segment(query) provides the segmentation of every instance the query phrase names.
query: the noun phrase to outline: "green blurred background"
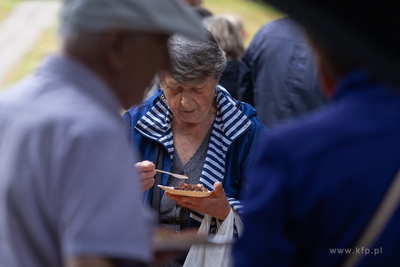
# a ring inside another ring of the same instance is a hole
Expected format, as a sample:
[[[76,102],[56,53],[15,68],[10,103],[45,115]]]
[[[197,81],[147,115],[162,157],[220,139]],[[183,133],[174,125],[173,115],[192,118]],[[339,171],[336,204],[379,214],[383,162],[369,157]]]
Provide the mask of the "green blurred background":
[[[203,6],[215,15],[221,13],[235,13],[241,16],[244,23],[244,27],[248,35],[244,45],[248,46],[255,34],[262,25],[268,22],[279,18],[283,16],[279,11],[270,6],[258,1],[244,0],[203,0]],[[6,88],[19,80],[23,77],[33,72],[42,58],[48,53],[57,51],[57,44],[58,42],[56,33],[57,25],[52,25],[50,28],[44,31],[29,52],[24,55],[21,60],[8,71],[3,79],[3,88]],[[24,0],[0,0],[0,28],[2,20],[15,8],[15,6]]]

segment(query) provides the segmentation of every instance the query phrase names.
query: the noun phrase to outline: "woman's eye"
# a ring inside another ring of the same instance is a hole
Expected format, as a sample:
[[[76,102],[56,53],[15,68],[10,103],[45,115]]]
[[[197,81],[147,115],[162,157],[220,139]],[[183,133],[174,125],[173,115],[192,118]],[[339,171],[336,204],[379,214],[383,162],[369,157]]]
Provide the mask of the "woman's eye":
[[[179,88],[174,88],[171,90],[173,94],[177,94],[181,92],[181,89]]]

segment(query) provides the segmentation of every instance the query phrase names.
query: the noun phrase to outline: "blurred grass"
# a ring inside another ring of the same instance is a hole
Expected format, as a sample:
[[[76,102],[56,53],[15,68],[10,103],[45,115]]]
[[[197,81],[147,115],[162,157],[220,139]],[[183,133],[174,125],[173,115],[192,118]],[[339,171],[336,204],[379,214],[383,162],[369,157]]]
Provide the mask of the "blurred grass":
[[[263,3],[249,0],[204,0],[203,6],[215,15],[219,13],[237,13],[243,18],[244,26],[248,34],[248,38],[245,41],[246,48],[254,36],[261,26],[268,22],[279,18],[283,16],[283,14],[271,7]],[[4,88],[5,88],[18,81],[25,76],[33,72],[37,67],[41,59],[48,53],[57,51],[56,25],[51,28],[45,31],[32,48],[22,59],[22,60],[9,71],[4,78],[3,82]],[[20,0],[0,0],[0,19],[6,15]]]
[[[21,1],[22,0],[0,0],[0,23],[6,16],[15,6],[17,3]]]
[[[47,54],[57,51],[57,40],[56,31],[57,27],[53,25],[53,27],[45,31],[42,35],[38,40],[35,46],[22,58],[20,62],[16,65],[8,72],[4,78],[4,87],[7,87],[18,81],[25,76],[35,71],[42,58]]]

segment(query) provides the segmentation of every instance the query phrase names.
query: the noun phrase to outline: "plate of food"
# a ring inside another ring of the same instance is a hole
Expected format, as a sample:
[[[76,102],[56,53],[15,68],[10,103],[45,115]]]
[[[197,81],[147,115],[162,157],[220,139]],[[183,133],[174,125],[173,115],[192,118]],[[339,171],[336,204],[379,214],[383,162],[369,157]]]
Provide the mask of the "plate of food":
[[[163,189],[167,192],[171,194],[178,195],[194,197],[206,197],[212,194],[213,191],[210,191],[201,184],[193,185],[194,184],[189,184],[182,182],[180,182],[179,186],[173,187],[164,186],[162,185],[158,185],[159,187]]]

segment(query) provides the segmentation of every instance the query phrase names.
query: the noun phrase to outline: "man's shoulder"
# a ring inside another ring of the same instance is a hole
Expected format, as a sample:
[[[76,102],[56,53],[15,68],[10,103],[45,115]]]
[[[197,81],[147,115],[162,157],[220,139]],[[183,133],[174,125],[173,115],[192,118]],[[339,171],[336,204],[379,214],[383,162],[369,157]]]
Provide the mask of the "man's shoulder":
[[[46,89],[50,82],[36,82],[32,87],[32,81],[29,77],[28,80],[24,81],[9,89],[5,94],[0,97],[0,108],[5,115],[9,118],[18,121],[19,127],[31,131],[42,129],[61,129],[74,131],[76,134],[91,135],[95,133],[100,134],[110,134],[114,132],[116,128],[123,129],[122,121],[118,121],[117,117],[109,112],[99,104],[93,101],[86,95],[69,84],[58,84],[51,88]]]
[[[346,128],[349,122],[341,120],[342,116],[340,115],[341,111],[331,106],[330,106],[311,113],[299,119],[297,119],[281,127],[270,130],[267,142],[272,143],[274,148],[283,150],[288,155],[289,155],[293,162],[299,162],[309,160],[318,155],[322,155],[340,142],[347,138],[346,132]]]
[[[399,114],[398,97],[391,97],[383,90],[373,88],[369,89],[350,90],[345,94],[320,108],[275,130],[271,131],[270,137],[286,149],[292,150],[293,154],[302,157],[319,152],[324,152],[328,153],[341,146],[345,149],[353,145],[360,145],[367,142],[380,141],[384,135],[388,138],[396,134],[400,129],[398,122]],[[374,138],[369,137],[374,134]]]

